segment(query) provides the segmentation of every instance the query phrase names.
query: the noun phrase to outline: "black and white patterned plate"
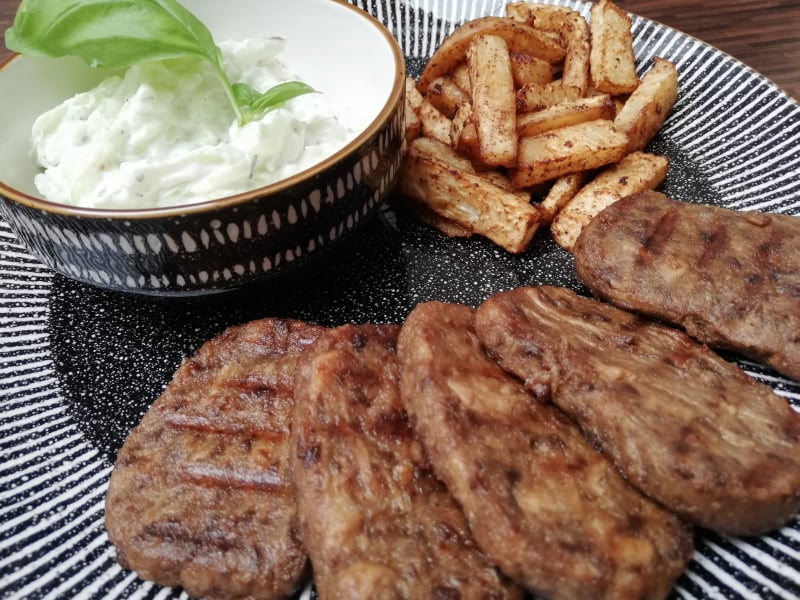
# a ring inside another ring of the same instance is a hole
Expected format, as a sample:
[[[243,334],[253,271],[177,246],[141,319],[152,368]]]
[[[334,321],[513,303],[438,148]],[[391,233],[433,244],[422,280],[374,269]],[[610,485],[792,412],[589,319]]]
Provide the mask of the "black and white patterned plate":
[[[0,598],[174,598],[183,594],[144,582],[118,566],[103,527],[103,498],[116,451],[183,358],[227,325],[263,316],[290,316],[332,325],[348,322],[400,322],[416,302],[434,299],[476,304],[495,291],[536,283],[564,285],[580,290],[569,257],[541,233],[528,253],[514,257],[481,240],[449,240],[417,223],[398,206],[389,206],[357,238],[303,275],[219,297],[199,300],[159,300],[99,290],[56,276],[34,260],[0,221]],[[634,17],[633,29],[640,72],[645,70],[654,56],[669,58],[679,67],[680,91],[677,103],[652,148],[672,159],[664,190],[673,197],[743,209],[800,214],[800,106],[763,77],[732,58],[695,39],[646,19]],[[693,560],[673,591],[674,598],[800,598],[800,517],[767,536],[743,539],[701,532]],[[402,45],[410,74],[416,74],[437,44],[461,21],[487,14],[502,14],[504,2],[483,0],[352,0],[382,20]],[[800,386],[755,363],[741,360],[742,367],[800,408]],[[560,1],[568,5],[588,15],[587,3]]]

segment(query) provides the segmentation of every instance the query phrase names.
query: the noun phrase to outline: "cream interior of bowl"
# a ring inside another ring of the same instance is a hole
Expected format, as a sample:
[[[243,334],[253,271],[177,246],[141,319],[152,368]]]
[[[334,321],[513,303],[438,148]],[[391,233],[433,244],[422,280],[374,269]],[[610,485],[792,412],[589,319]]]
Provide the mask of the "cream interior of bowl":
[[[390,98],[398,70],[403,64],[397,64],[385,31],[358,9],[330,0],[183,0],[183,4],[209,28],[217,42],[254,37],[281,37],[287,40],[285,51],[280,55],[284,63],[317,90],[327,95],[340,114],[348,116],[347,124],[360,133],[375,120]],[[30,134],[32,125],[37,116],[74,94],[92,87],[111,73],[91,68],[74,58],[45,59],[22,56],[9,62],[0,73],[0,98],[4,99],[0,116],[0,181],[28,195],[39,196],[32,182],[37,168],[30,156]]]

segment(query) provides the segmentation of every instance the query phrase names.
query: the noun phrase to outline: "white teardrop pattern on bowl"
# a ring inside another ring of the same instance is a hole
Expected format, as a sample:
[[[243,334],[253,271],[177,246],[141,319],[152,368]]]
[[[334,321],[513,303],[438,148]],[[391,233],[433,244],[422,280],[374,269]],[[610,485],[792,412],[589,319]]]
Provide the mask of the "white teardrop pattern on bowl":
[[[123,298],[104,303],[105,296],[62,279],[30,257],[4,223],[0,223],[0,542],[0,571],[4,598],[182,598],[186,595],[145,582],[118,566],[103,527],[103,503],[111,462],[86,431],[109,426],[100,414],[76,413],[64,394],[68,382],[110,367],[106,364],[63,364],[53,345],[53,322],[62,320],[60,336],[74,326],[77,340],[81,323],[62,313],[64,303],[86,302],[83,314],[96,313],[97,321],[84,336],[102,338],[104,317],[111,303],[120,313],[128,309]],[[728,56],[693,38],[635,16],[633,27],[640,72],[647,68],[653,56],[663,56],[677,62],[681,94],[656,144],[673,159],[667,189],[674,196],[738,208],[800,214],[800,106],[764,78]],[[742,539],[702,532],[694,559],[671,595],[675,598],[800,598],[800,518],[767,536]],[[355,4],[377,16],[400,41],[411,73],[415,75],[435,46],[461,21],[487,14],[501,14],[504,2],[437,0],[400,1],[352,0]],[[163,237],[127,237],[116,239],[54,229],[45,233],[63,244],[101,246],[121,252],[187,252],[201,244],[227,244],[283,226],[284,219],[267,211],[257,220],[246,222],[231,220]],[[230,273],[273,268],[336,238],[365,217],[364,212],[352,212],[322,236],[299,243],[290,253],[263,257],[249,264],[229,265]],[[359,169],[334,188],[316,190],[296,204],[288,220],[312,214],[371,171],[372,161],[364,156]],[[339,321],[364,318],[368,307],[400,304],[409,282],[398,281],[367,296],[351,313],[336,314]],[[800,386],[753,362],[739,361],[750,375],[772,386],[795,407],[800,409]],[[147,319],[141,299],[130,311],[131,336],[158,334],[139,322]],[[457,285],[461,273],[446,283],[435,270],[438,257],[423,257],[431,286]],[[149,365],[152,355],[116,357],[119,365]],[[192,344],[207,332],[191,332],[195,308],[187,308],[185,318]],[[227,277],[225,270],[197,271],[193,277]],[[93,402],[117,401],[112,409],[126,410],[123,398],[97,398]],[[588,3],[558,2],[588,14]],[[175,282],[133,282],[129,285],[167,285]],[[400,319],[409,306],[392,308]],[[407,297],[417,301],[422,293],[412,290]],[[350,291],[344,290],[341,297],[351,302]],[[70,298],[58,298],[67,289]]]

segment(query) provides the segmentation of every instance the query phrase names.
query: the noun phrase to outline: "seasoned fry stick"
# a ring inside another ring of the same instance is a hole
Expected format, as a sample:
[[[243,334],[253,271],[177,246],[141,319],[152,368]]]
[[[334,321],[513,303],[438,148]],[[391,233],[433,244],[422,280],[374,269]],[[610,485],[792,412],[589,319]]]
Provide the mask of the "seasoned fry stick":
[[[452,119],[458,108],[461,104],[470,102],[470,95],[466,93],[448,77],[441,77],[434,80],[429,87],[426,97],[431,103],[436,108],[447,117]]]
[[[469,96],[471,96],[471,85],[469,77],[469,70],[465,60],[459,63],[450,73],[450,77],[455,84],[464,92]]]
[[[421,137],[411,142],[410,146],[417,155],[427,157],[457,168],[469,173],[476,174],[504,190],[512,192],[527,202],[531,195],[524,191],[516,190],[507,176],[499,171],[494,170],[480,171],[476,170],[469,158],[449,146],[433,138]]]
[[[410,198],[424,204],[440,215],[475,233],[486,237],[511,253],[520,253],[526,249],[539,224],[539,212],[534,206],[515,195],[500,188],[479,176],[440,162],[416,152],[412,146],[404,159],[403,173],[400,179],[401,191]]]
[[[661,156],[639,152],[635,152],[628,155],[618,163],[606,169],[581,189],[554,218],[551,224],[551,234],[556,243],[569,251],[573,246],[584,226],[605,208],[623,197],[649,189],[654,189],[664,181],[668,166],[668,158]]]
[[[591,49],[589,27],[580,15],[574,11],[566,26],[567,33],[567,51],[562,71],[562,83],[567,86],[574,86],[580,89],[581,95],[586,95],[590,85],[590,57]]]
[[[616,114],[615,103],[609,95],[599,95],[575,100],[562,102],[538,111],[520,114],[517,118],[517,132],[520,137],[532,136],[540,134],[550,130],[598,119],[604,119],[613,120]]]
[[[480,142],[474,120],[465,123],[455,147],[461,152],[468,156],[477,171],[485,172],[493,169],[494,167],[483,162],[481,155]]]
[[[422,130],[424,134],[439,139],[445,143],[451,143],[450,135],[451,123],[449,119],[435,108],[429,101],[425,100],[419,108],[418,114],[422,123]]]
[[[577,11],[561,6],[521,2],[506,5],[506,13],[508,17],[542,30],[557,33],[561,37],[566,48],[561,80],[564,85],[577,87],[580,91],[580,95],[585,95],[589,87],[590,82],[589,71],[590,51],[591,47],[589,26],[586,21]]]
[[[627,136],[616,129],[612,121],[600,119],[551,131],[537,136],[522,138],[520,140],[516,167],[510,171],[512,183],[518,188],[524,188],[571,173],[593,169],[619,161],[624,156],[628,141]]]
[[[591,20],[590,24],[591,38],[590,69],[592,81],[596,90],[615,95],[631,94],[637,87],[640,82],[636,73],[631,30],[631,19],[626,13],[609,0],[600,0],[591,7]]]
[[[453,140],[454,148],[465,156],[469,158],[472,164],[476,170],[484,172],[490,170],[492,167],[483,163],[480,156],[480,144],[474,121],[470,117],[470,120],[464,122],[458,134],[458,138]]]
[[[420,156],[424,156],[469,172],[475,172],[468,157],[463,156],[450,147],[437,139],[425,137],[420,137],[414,140],[409,141],[409,151],[413,152]],[[418,217],[425,223],[434,227],[448,237],[470,237],[473,232],[435,212],[428,206],[418,201],[412,201],[412,206]],[[507,180],[509,187],[511,182]]]
[[[451,120],[451,145],[460,152],[472,158],[472,154],[460,146],[460,141],[464,130],[468,125],[472,125],[474,130],[474,121],[471,103],[464,103],[458,107]],[[477,148],[477,131],[474,132],[475,142],[475,148]]]
[[[582,96],[580,87],[563,85],[562,81],[556,81],[546,84],[540,84],[532,83],[526,84],[517,91],[516,98],[517,112],[529,112],[541,110],[552,105],[569,100],[576,100]]]
[[[493,35],[481,35],[474,37],[468,51],[468,63],[472,88],[472,102],[473,116],[479,140],[479,154],[482,164],[509,167],[515,164],[517,148],[515,93],[507,44],[503,38]]]
[[[424,101],[424,96],[419,92],[415,80],[409,76],[405,80],[405,96],[406,100],[416,112]]]
[[[585,22],[579,13],[567,7],[531,2],[515,2],[506,4],[505,9],[507,17],[530,26],[547,31],[557,32],[561,35],[567,21],[576,17]]]
[[[415,111],[421,123],[421,130],[424,135],[438,139],[447,144],[451,144],[450,132],[452,124],[450,120],[431,104],[429,100],[420,93],[413,79],[407,76],[406,81],[406,98],[408,102]]]
[[[587,176],[585,172],[579,172],[565,175],[556,179],[547,194],[539,205],[543,224],[550,224],[556,215],[575,195],[582,186],[586,180]]]
[[[407,151],[419,156],[423,156],[471,173],[476,173],[476,172],[469,158],[461,154],[451,147],[434,138],[421,137],[410,142]]]
[[[405,125],[405,137],[407,142],[410,142],[420,136],[422,131],[422,126],[415,108],[412,104],[408,94],[405,94],[405,101],[404,115]]]
[[[554,63],[561,61],[565,54],[565,48],[552,35],[503,17],[482,17],[471,21],[455,29],[442,43],[427,63],[418,80],[418,87],[423,94],[427,92],[428,87],[433,80],[450,72],[466,55],[467,50],[473,38],[479,35],[496,35],[505,39],[510,49],[514,51],[524,52]]]
[[[615,118],[615,126],[629,136],[628,151],[642,150],[657,133],[677,98],[678,86],[677,71],[674,64],[664,59],[656,57],[652,66],[643,77],[638,87],[627,100]]]
[[[514,83],[518,89],[528,83],[543,84],[550,83],[553,79],[554,66],[547,61],[538,58],[524,53],[512,51],[509,55]]]
[[[487,171],[493,168],[489,165],[486,165],[482,160],[480,154],[480,143],[474,119],[471,103],[461,105],[452,119],[451,134],[451,144],[454,149],[469,159],[476,170],[481,171]]]

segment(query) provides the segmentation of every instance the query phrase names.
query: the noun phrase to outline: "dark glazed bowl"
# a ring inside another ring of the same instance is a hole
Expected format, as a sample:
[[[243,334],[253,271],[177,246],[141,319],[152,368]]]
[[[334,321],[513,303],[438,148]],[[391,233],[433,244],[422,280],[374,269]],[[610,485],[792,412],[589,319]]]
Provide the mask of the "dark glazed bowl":
[[[356,231],[385,199],[396,181],[403,145],[404,59],[396,42],[382,24],[359,9],[338,0],[295,0],[291,3],[259,0],[238,0],[222,3],[211,0],[185,0],[184,4],[208,26],[217,42],[257,36],[283,36],[288,42],[281,58],[315,88],[331,96],[335,104],[358,115],[357,137],[338,152],[300,174],[252,191],[211,201],[171,208],[127,210],[88,209],[49,202],[37,196],[33,183],[36,167],[30,157],[30,133],[34,118],[73,94],[88,89],[107,75],[71,58],[49,60],[16,55],[0,66],[0,95],[4,100],[0,118],[0,214],[30,251],[55,272],[79,281],[121,291],[161,295],[196,295],[225,291],[253,281],[269,279],[293,271]]]

